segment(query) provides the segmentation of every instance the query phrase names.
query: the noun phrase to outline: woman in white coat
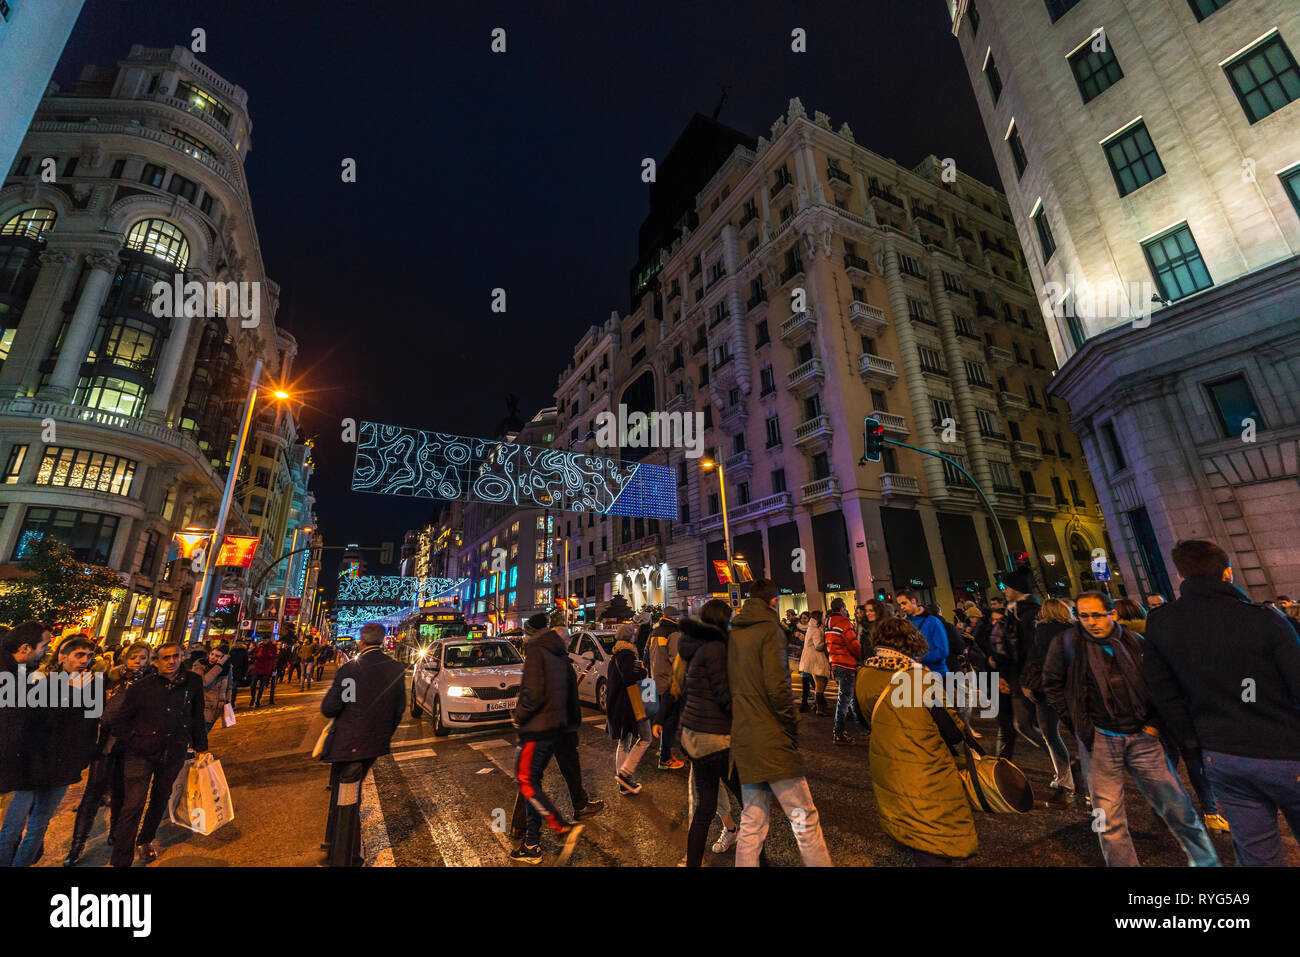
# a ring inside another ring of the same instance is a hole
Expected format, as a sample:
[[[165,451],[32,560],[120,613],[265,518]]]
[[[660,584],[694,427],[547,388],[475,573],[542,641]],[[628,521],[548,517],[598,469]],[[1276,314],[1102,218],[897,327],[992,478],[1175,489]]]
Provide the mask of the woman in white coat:
[[[831,673],[822,624],[822,611],[814,611],[807,614],[809,618],[805,633],[803,648],[798,666],[802,676],[802,698],[800,712],[810,711],[809,704],[810,691],[815,686],[815,698],[814,713],[824,716],[833,714],[825,699],[825,690]]]

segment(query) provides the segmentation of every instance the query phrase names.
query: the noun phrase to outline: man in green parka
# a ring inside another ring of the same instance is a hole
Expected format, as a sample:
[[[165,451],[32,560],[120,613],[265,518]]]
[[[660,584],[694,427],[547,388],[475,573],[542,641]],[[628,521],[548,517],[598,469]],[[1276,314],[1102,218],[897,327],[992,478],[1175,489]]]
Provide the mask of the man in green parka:
[[[787,656],[787,640],[775,610],[778,588],[770,579],[758,579],[751,584],[750,595],[732,621],[728,652],[728,677],[732,700],[731,756],[742,785],[743,810],[737,847],[736,866],[757,866],[770,823],[770,800],[774,794],[787,815],[805,866],[831,866],[829,854],[797,749],[797,720]]]

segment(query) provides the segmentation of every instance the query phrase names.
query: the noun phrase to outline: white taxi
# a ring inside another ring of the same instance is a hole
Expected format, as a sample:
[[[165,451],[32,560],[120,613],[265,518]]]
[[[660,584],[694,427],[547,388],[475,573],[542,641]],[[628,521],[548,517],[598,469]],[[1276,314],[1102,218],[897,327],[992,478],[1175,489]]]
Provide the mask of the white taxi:
[[[594,631],[577,631],[570,637],[568,652],[578,680],[579,700],[594,703],[601,712],[605,712],[607,701],[607,672],[616,640],[614,632]]]
[[[460,637],[441,639],[421,648],[416,657],[411,688],[411,715],[418,718],[426,712],[432,716],[435,734],[442,735],[457,729],[488,726],[509,722],[519,694],[523,671],[523,659],[510,641],[502,639],[472,639]]]

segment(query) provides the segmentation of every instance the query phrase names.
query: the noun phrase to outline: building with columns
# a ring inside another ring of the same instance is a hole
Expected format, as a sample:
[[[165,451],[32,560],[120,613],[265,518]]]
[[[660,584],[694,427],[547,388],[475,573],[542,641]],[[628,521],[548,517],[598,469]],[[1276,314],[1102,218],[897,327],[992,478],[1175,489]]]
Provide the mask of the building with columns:
[[[931,156],[910,169],[859,146],[849,126],[806,111],[798,100],[757,140],[697,114],[659,166],[631,280],[631,310],[587,331],[557,386],[557,443],[598,452],[594,417],[605,409],[698,414],[710,455],[717,448],[723,465],[733,554],[783,588],[782,608],[825,608],[836,594],[857,602],[910,585],[950,610],[955,597],[987,592],[1002,561],[994,527],[962,472],[924,453],[887,446],[882,463],[863,465],[863,419],[874,415],[892,438],[956,459],[989,493],[1012,554],[1024,551],[1048,592],[1068,593],[1092,583],[1090,554],[1107,544],[1099,510],[1064,404],[1046,395],[1055,364],[1003,195]],[[677,470],[681,521],[660,523],[612,517],[582,530],[597,571],[633,604],[697,605],[723,588],[714,570],[724,553],[719,477],[679,447],[620,452]]]
[[[1179,539],[1208,537],[1228,550],[1240,585],[1256,600],[1300,590],[1300,164],[1300,4],[1285,0],[948,0],[952,24],[999,167],[1060,369],[1049,390],[1066,401],[1102,498],[1102,506],[1125,576],[1145,594],[1172,595],[1178,582],[1168,554]]]
[[[175,557],[173,534],[186,526],[213,527],[254,363],[260,357],[272,382],[286,376],[296,344],[275,326],[278,289],[265,275],[243,165],[251,144],[246,92],[210,71],[183,47],[152,49],[136,45],[112,68],[87,67],[71,90],[47,93],[0,188],[0,459],[0,562],[14,562],[42,534],[54,534],[85,561],[108,566],[122,574],[123,591],[90,625],[109,639],[182,635],[196,577]],[[154,283],[172,284],[178,280],[245,284],[243,303],[257,310],[236,310],[205,300],[192,314],[156,309]],[[226,531],[245,535],[259,528],[238,501],[233,504]]]

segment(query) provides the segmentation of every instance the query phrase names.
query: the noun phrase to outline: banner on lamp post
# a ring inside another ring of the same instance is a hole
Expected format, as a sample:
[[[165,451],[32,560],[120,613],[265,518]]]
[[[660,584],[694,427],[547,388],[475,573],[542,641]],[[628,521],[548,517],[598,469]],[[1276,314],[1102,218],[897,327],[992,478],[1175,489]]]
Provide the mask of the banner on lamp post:
[[[292,597],[284,599],[284,609],[283,614],[286,618],[299,616],[301,605],[301,599],[297,597]]]
[[[259,537],[249,536],[238,536],[226,535],[223,540],[216,564],[218,566],[238,566],[246,569],[250,567],[259,541]]]

